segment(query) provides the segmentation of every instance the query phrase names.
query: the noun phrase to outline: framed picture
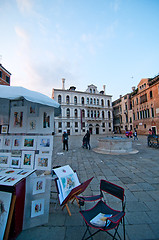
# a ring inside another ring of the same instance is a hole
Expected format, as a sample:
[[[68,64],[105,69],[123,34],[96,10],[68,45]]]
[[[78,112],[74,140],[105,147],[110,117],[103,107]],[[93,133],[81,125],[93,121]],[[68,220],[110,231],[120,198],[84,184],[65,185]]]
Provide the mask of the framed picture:
[[[39,216],[44,214],[44,199],[40,199],[32,201],[31,206],[31,218]]]
[[[27,150],[35,150],[36,148],[36,143],[37,137],[33,136],[24,136],[23,139],[22,145],[22,149]]]
[[[48,133],[53,132],[54,127],[53,125],[54,111],[47,107],[41,107],[39,110],[39,117],[40,119],[39,124],[39,128],[40,132],[44,133]]]
[[[37,117],[38,115],[38,105],[35,103],[30,103],[28,106],[28,116],[31,117]]]
[[[12,133],[24,133],[26,132],[26,128],[27,112],[27,107],[21,106],[17,107],[12,107],[11,110],[10,125],[9,132]]]
[[[38,117],[28,117],[27,124],[27,133],[39,133],[39,121]]]
[[[10,163],[10,167],[16,168],[20,168],[21,161],[21,157],[11,157],[10,160],[11,158]]]
[[[20,150],[12,150],[11,153],[12,158],[13,157],[17,157],[17,156],[21,157],[22,151]]]
[[[52,151],[48,150],[39,150],[39,154],[52,155]]]
[[[51,170],[51,155],[47,155],[41,154],[43,155],[37,154],[35,158],[35,169],[40,170]]]
[[[4,237],[5,231],[7,224],[10,208],[12,196],[12,193],[6,192],[4,192],[0,191],[0,210],[1,208],[0,215],[0,239],[3,239]]]
[[[3,134],[7,134],[8,132],[8,125],[2,125],[1,130],[2,135]]]
[[[22,140],[22,136],[14,136],[12,139],[12,149],[15,150],[21,149]]]
[[[38,136],[37,145],[37,149],[40,150],[53,150],[53,136]]]
[[[22,151],[22,161],[20,162],[22,162],[21,166],[22,168],[33,169],[34,165],[34,153],[35,155],[34,151]]]
[[[12,186],[14,185],[22,179],[22,177],[20,177],[17,175],[8,175],[8,177],[4,177],[6,178],[1,181],[1,185]]]
[[[3,145],[3,136],[0,136],[0,149],[2,149]]]
[[[11,150],[12,144],[12,136],[4,136],[3,139],[3,149],[7,150]]]
[[[33,195],[41,193],[44,193],[45,192],[46,178],[44,177],[37,177],[39,178],[35,178],[33,182]]]
[[[10,153],[0,153],[0,167],[9,167],[9,166],[11,155]]]

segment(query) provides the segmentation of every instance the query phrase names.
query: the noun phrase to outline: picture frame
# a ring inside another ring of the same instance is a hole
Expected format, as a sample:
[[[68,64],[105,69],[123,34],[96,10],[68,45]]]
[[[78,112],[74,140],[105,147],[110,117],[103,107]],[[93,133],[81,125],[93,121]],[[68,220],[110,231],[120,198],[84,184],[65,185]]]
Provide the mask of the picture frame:
[[[27,112],[27,107],[25,106],[18,106],[20,107],[16,106],[18,107],[13,107],[11,108],[10,121],[10,125],[9,132],[12,133],[24,133],[26,132],[26,128]]]
[[[23,136],[22,147],[23,150],[36,150],[37,137],[35,136]]]
[[[38,105],[35,103],[30,103],[28,106],[28,116],[31,117],[37,117],[38,115]]]
[[[34,177],[33,186],[33,195],[43,193],[45,192],[46,180],[46,178],[44,177],[36,177],[35,179]]]
[[[16,168],[20,168],[21,162],[21,157],[14,157],[16,156],[10,158],[10,167]]]
[[[39,110],[39,130],[40,132],[45,134],[46,133],[50,134],[48,133],[53,132],[54,128],[53,122],[54,116],[54,110],[53,110],[48,107],[41,107]]]
[[[12,138],[12,150],[20,150],[21,149],[22,141],[22,136],[17,136],[19,135],[15,136]]]
[[[7,134],[8,132],[8,125],[2,125],[1,130],[1,134]]]
[[[35,169],[40,170],[47,170],[47,171],[51,170],[51,155],[47,155],[43,154],[39,155],[41,154],[36,154],[35,159]]]
[[[44,214],[44,199],[38,199],[33,201],[32,200],[31,207],[31,218],[39,216]]]
[[[21,167],[24,168],[29,169],[33,169],[34,165],[34,160],[35,152],[33,151],[22,151],[21,163]]]
[[[0,226],[0,237],[1,235],[0,239],[3,239],[4,238],[5,230],[7,225],[9,213],[10,212],[10,208],[12,197],[12,193],[1,191],[0,192],[0,197],[1,207],[0,222],[1,223]]]
[[[53,136],[38,136],[37,143],[37,149],[40,150],[53,150]]]
[[[7,150],[11,150],[12,146],[12,136],[4,136],[3,139],[3,147],[2,145],[3,149]]]
[[[0,152],[0,167],[9,167],[10,163],[11,153],[5,153],[1,152],[3,153]]]

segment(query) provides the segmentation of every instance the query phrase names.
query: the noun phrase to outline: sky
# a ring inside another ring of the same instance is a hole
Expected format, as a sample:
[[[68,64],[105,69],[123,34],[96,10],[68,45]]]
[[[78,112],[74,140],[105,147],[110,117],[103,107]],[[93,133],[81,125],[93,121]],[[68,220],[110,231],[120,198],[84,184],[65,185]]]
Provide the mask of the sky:
[[[131,92],[134,85],[136,87],[142,78],[152,78],[159,74],[159,0],[46,0],[0,0],[0,62],[11,74],[11,86],[22,86],[32,90],[38,91],[51,97],[52,88],[58,89],[62,89],[62,78],[65,78],[65,87],[67,90],[71,86],[75,86],[77,91],[85,91],[90,84],[94,84],[99,91],[103,90],[103,85],[106,85],[106,94],[111,95],[113,101],[119,98],[119,95],[124,95]]]

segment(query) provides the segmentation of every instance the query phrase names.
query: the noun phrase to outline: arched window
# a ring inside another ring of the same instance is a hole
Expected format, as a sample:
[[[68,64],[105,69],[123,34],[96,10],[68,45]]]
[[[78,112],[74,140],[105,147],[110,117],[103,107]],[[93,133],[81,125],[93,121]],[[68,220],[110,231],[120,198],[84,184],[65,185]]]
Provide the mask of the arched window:
[[[93,93],[95,93],[95,89],[93,89]]]
[[[91,110],[91,118],[93,118],[93,110]]]
[[[94,105],[96,105],[96,99],[94,97]]]
[[[99,105],[99,99],[97,99],[97,105]]]
[[[100,116],[100,112],[98,110],[97,115],[98,119]]]
[[[101,99],[101,106],[104,106],[104,101],[105,100]]]
[[[61,104],[61,95],[58,95],[58,103]]]
[[[110,119],[110,111],[108,111],[108,119]]]
[[[110,100],[107,100],[107,104],[109,108],[110,106]]]
[[[70,99],[68,95],[66,97],[66,104],[69,104],[70,103]]]
[[[77,96],[75,96],[74,99],[74,104],[77,105]]]
[[[94,110],[94,118],[96,118],[96,110]]]
[[[71,109],[67,108],[66,113],[67,117],[70,117],[70,110]]]
[[[92,98],[90,98],[90,104],[92,104]]]
[[[90,89],[90,93],[92,93],[92,89]]]
[[[85,118],[85,111],[86,110],[82,109],[82,117]]]
[[[102,117],[104,120],[104,111],[102,111]]]
[[[87,110],[87,115],[88,119],[90,116],[90,112],[91,111]]]
[[[87,104],[89,104],[89,98],[87,98]]]
[[[76,108],[74,111],[75,118],[79,117],[78,116],[78,110]]]
[[[81,100],[82,105],[84,105],[84,97],[82,97]]]

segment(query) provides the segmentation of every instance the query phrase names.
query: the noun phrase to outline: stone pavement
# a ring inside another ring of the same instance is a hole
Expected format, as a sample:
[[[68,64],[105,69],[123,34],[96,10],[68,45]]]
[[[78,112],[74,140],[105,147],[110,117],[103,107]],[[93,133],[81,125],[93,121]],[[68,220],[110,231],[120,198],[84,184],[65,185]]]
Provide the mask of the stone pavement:
[[[77,172],[81,183],[93,176],[95,177],[83,195],[90,195],[99,193],[99,185],[101,179],[105,179],[125,188],[126,200],[126,240],[155,240],[159,239],[159,149],[147,148],[147,136],[140,136],[138,141],[133,141],[133,148],[140,151],[136,154],[120,155],[107,155],[96,153],[92,150],[88,150],[81,147],[82,143],[82,136],[69,136],[69,151],[63,152],[61,138],[54,136],[54,145],[53,166],[61,165],[61,166],[69,164]],[[70,205],[72,216],[70,217],[65,209],[62,211],[58,203],[56,205],[56,195],[51,194],[51,198],[49,220],[47,224],[24,231],[18,236],[17,240],[41,240],[45,239],[60,240],[78,240],[82,239],[83,234],[86,228],[82,218],[79,213],[79,209],[76,202]],[[91,145],[93,149],[98,146],[98,139],[101,135],[91,136]],[[101,233],[93,237],[96,240],[110,239],[109,234]],[[106,196],[106,199],[113,208],[118,208],[119,202]],[[54,184],[52,186],[52,190],[56,190]],[[92,203],[86,206],[91,207]],[[122,226],[119,227],[122,231]],[[64,153],[62,155],[58,153]]]

